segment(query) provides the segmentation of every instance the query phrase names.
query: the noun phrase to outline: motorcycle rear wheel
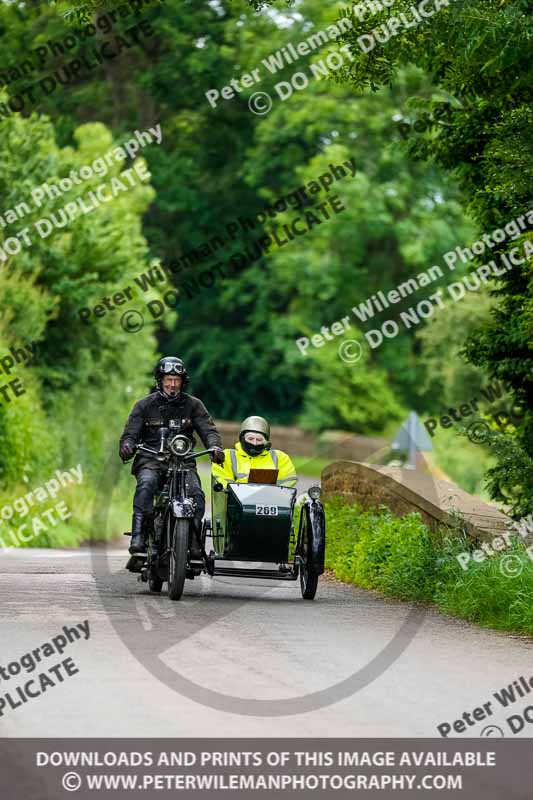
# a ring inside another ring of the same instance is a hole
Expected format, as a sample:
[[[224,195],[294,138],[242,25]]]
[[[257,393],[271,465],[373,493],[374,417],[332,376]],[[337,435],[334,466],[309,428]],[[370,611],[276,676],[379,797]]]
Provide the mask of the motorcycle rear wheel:
[[[167,520],[167,541],[171,542],[169,566],[168,595],[171,600],[176,601],[180,599],[182,595],[186,577],[187,563],[187,558],[189,539],[189,521],[185,519],[176,520],[170,515]]]

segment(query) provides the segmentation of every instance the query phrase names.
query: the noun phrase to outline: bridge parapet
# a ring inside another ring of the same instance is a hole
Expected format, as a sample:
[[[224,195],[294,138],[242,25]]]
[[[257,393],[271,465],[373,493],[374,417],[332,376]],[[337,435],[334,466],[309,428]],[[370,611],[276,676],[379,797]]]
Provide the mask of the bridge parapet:
[[[325,467],[321,477],[323,496],[326,500],[335,495],[341,496],[346,502],[359,504],[366,510],[371,510],[384,503],[395,515],[402,516],[414,511],[419,512],[423,520],[433,531],[440,525],[452,524],[455,512],[459,512],[464,521],[465,532],[476,539],[490,542],[492,538],[508,529],[511,519],[497,508],[470,495],[454,484],[434,477],[429,473],[395,467],[374,465],[351,461],[339,461]]]

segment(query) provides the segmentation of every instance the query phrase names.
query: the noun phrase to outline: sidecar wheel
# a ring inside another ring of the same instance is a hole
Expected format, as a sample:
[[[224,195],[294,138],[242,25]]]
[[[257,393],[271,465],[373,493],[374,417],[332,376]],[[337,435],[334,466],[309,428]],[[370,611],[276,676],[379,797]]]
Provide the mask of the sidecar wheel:
[[[318,575],[307,570],[306,566],[302,566],[300,573],[300,582],[302,598],[313,600],[317,592],[319,575]]]
[[[317,591],[319,575],[314,571],[310,565],[311,557],[311,545],[310,541],[311,533],[311,520],[308,507],[304,506],[300,523],[300,534],[299,549],[303,562],[300,566],[300,585],[302,598],[312,600],[314,599]]]

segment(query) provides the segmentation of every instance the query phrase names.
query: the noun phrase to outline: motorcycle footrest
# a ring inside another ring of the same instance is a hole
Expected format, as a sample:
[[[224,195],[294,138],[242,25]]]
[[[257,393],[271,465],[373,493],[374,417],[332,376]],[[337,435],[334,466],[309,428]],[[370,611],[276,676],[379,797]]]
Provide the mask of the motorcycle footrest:
[[[131,536],[132,534],[132,532],[130,531],[126,532],[123,532],[123,535],[127,536]]]
[[[135,554],[131,555],[126,565],[126,569],[132,572],[139,573],[141,572],[145,564],[147,558],[147,554]]]

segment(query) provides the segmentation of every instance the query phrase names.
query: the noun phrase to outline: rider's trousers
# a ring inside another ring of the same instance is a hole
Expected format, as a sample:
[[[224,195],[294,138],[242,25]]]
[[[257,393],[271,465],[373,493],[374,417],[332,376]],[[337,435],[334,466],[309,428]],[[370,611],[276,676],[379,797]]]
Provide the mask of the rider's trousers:
[[[165,471],[143,467],[136,473],[137,485],[133,500],[133,507],[134,513],[140,513],[144,514],[153,512],[153,499],[156,492],[161,487],[164,480]],[[195,519],[201,522],[205,512],[205,495],[202,489],[198,473],[194,470],[189,470],[187,480],[189,488],[189,496],[195,501],[196,507]]]

